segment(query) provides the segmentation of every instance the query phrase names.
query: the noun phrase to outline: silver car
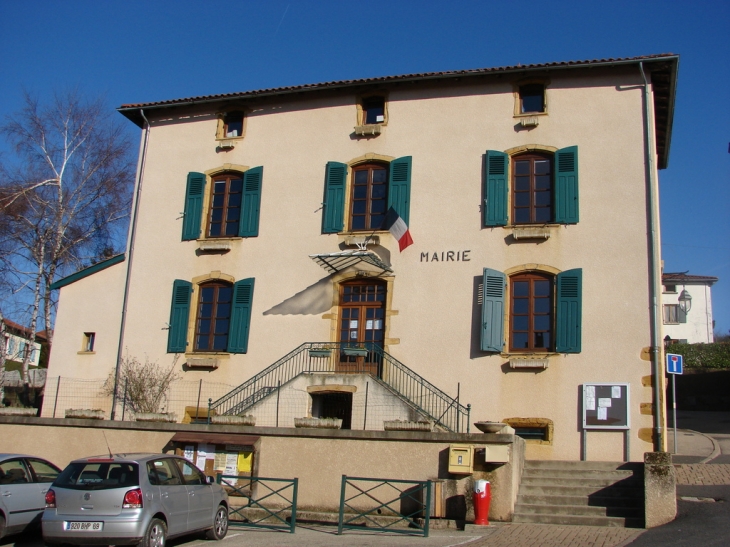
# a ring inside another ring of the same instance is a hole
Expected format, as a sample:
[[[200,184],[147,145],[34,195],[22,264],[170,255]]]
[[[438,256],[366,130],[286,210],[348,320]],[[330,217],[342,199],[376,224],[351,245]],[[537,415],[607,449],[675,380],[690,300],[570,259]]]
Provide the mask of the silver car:
[[[50,485],[60,473],[60,469],[51,463],[38,457],[20,454],[0,453],[0,538],[7,535],[23,531],[33,525],[40,525],[41,519],[45,505],[45,495]]]
[[[225,538],[228,527],[228,496],[222,487],[187,460],[177,456],[161,454],[119,454],[80,459],[71,462],[57,478],[46,495],[46,507],[42,520],[43,539],[46,544],[140,545],[140,547],[164,547],[167,538],[205,530],[208,538],[218,540]]]

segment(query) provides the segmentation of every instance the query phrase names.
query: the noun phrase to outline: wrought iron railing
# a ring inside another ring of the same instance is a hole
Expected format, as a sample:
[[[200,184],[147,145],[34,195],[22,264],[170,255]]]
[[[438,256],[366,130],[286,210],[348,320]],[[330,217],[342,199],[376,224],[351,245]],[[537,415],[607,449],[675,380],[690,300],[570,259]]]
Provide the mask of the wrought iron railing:
[[[463,406],[457,398],[451,397],[403,364],[374,343],[344,343],[308,342],[301,345],[221,398],[210,404],[209,416],[214,412],[218,414],[240,415],[259,401],[302,373],[330,372],[368,374],[376,379],[398,397],[441,428],[454,432],[469,432],[470,405]]]

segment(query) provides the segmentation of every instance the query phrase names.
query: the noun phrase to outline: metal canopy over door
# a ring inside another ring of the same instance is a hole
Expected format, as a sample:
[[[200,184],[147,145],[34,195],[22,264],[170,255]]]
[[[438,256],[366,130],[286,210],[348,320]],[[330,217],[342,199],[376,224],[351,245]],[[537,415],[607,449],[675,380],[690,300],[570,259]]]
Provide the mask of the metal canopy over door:
[[[339,340],[342,344],[337,365],[337,371],[354,373],[363,372],[381,376],[381,358],[376,352],[368,351],[374,345],[383,347],[385,327],[386,283],[381,281],[369,279],[346,282],[340,285],[340,317]]]

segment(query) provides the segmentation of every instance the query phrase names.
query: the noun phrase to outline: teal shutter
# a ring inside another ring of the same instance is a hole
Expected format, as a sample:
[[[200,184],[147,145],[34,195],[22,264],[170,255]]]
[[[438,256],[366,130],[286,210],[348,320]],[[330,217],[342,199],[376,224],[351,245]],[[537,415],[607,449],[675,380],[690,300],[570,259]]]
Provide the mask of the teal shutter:
[[[183,215],[183,227],[182,240],[194,240],[200,237],[201,232],[203,200],[206,178],[203,173],[189,172],[187,178],[187,183],[184,214]]]
[[[504,345],[504,329],[505,295],[506,276],[502,272],[484,267],[483,281],[482,319],[481,340],[481,350],[489,352],[502,352]]]
[[[228,352],[233,353],[247,353],[251,316],[254,286],[255,278],[248,278],[239,281],[234,284],[233,297],[228,342]]]
[[[243,192],[239,223],[239,231],[238,235],[241,237],[258,237],[259,223],[263,167],[259,166],[250,169],[244,173],[243,180]]]
[[[347,171],[347,165],[339,162],[328,162],[326,167],[325,184],[325,200],[323,204],[323,214],[322,233],[338,233],[342,231],[344,227],[344,214],[345,194]]]
[[[388,208],[393,207],[400,217],[403,219],[407,226],[410,226],[409,219],[412,160],[411,155],[393,160],[390,164],[389,175],[388,198]]]
[[[582,291],[582,269],[574,269],[557,274],[556,339],[556,351],[560,353],[579,353],[581,349]]]
[[[578,223],[579,217],[578,176],[578,146],[571,146],[557,151],[555,155],[555,170],[556,174],[555,179],[555,222],[563,224],[573,224]]]
[[[184,353],[187,349],[187,334],[192,286],[190,282],[182,280],[174,280],[173,287],[171,310],[168,334],[168,342],[167,353]]]
[[[484,212],[484,226],[488,227],[495,226],[503,226],[507,225],[507,202],[508,182],[507,182],[509,158],[507,154],[502,152],[491,150],[487,150],[485,155],[484,170],[484,197],[485,201]]]

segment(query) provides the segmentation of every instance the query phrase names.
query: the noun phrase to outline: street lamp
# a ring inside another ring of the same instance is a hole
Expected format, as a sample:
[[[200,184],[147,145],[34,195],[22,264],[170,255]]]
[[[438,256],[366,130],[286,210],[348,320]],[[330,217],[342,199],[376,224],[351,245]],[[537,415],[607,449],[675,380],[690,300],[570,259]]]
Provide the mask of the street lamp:
[[[690,311],[692,303],[692,298],[690,294],[683,287],[683,289],[678,298],[679,307],[685,315]]]

